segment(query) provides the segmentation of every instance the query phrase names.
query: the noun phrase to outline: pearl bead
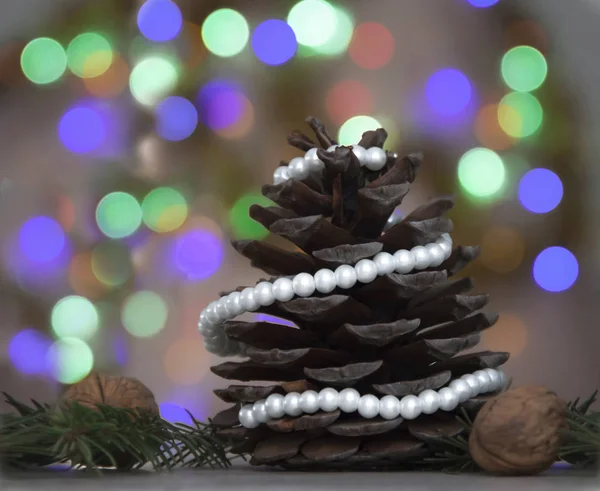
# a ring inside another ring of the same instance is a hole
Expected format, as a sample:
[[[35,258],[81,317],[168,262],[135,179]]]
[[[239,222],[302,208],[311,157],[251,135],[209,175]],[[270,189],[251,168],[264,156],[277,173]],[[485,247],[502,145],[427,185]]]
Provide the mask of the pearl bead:
[[[273,287],[272,289],[275,299],[281,302],[286,302],[290,300],[294,297],[294,292],[293,283],[291,279],[287,278],[279,278],[273,283]]]
[[[284,400],[284,396],[280,394],[272,394],[267,397],[265,404],[266,410],[269,417],[274,419],[283,417],[285,415]]]
[[[317,153],[318,149],[316,148],[312,148],[305,153],[304,159],[308,165],[311,172],[316,172],[320,171],[324,168],[324,164],[318,157]]]
[[[450,256],[452,252],[452,244],[446,241],[438,241],[436,242],[444,252],[444,260],[447,260]]]
[[[400,402],[398,398],[392,395],[385,395],[380,401],[379,413],[382,418],[389,420],[396,419],[400,414]]]
[[[241,292],[232,292],[227,296],[226,305],[230,313],[234,316],[240,315],[245,311],[241,304],[240,300]]]
[[[440,402],[440,398],[437,392],[430,389],[427,389],[419,394],[419,399],[421,403],[421,408],[423,413],[428,415],[436,412],[439,408]]]
[[[356,284],[357,278],[356,271],[352,266],[348,265],[342,265],[335,269],[335,277],[337,286],[343,289],[347,289],[352,288]]]
[[[318,397],[318,402],[319,408],[323,411],[327,412],[331,412],[337,410],[339,406],[339,402],[340,398],[338,391],[332,388],[324,388],[319,392]]]
[[[395,265],[395,271],[400,274],[408,274],[414,269],[415,263],[414,255],[410,251],[402,249],[393,254]]]
[[[334,149],[336,149],[341,145],[331,145],[327,150],[327,152],[332,152],[336,150]]]
[[[389,274],[394,272],[396,265],[394,258],[392,255],[386,252],[381,252],[374,256],[373,260],[377,268],[377,272],[380,276]]]
[[[407,395],[402,398],[400,402],[400,414],[404,419],[411,420],[417,418],[421,413],[421,401],[417,396],[413,395]]]
[[[303,412],[309,414],[313,414],[319,410],[319,401],[317,392],[313,390],[307,390],[302,393],[300,397],[300,407]]]
[[[369,394],[360,397],[358,404],[358,411],[361,416],[368,419],[371,419],[375,417],[379,414],[379,407],[380,405],[379,400],[376,396]]]
[[[376,278],[378,274],[378,270],[376,265],[373,260],[366,259],[362,259],[356,264],[354,268],[356,272],[357,280],[362,283],[370,283]]]
[[[431,244],[426,244],[425,248],[429,255],[430,259],[430,267],[438,267],[444,262],[445,258],[445,253],[441,246],[435,242]]]
[[[315,290],[315,281],[312,275],[305,273],[299,273],[294,277],[293,282],[293,290],[295,294],[301,297],[307,297],[313,294]]]
[[[300,157],[296,157],[291,160],[288,165],[289,170],[291,175],[294,179],[302,180],[308,177],[309,173],[309,167],[304,158]]]
[[[339,406],[340,410],[346,413],[350,413],[355,412],[358,408],[358,404],[361,397],[359,393],[355,389],[351,388],[344,388],[339,394]]]
[[[210,322],[214,324],[218,323],[222,320],[221,319],[216,310],[216,301],[214,301],[210,303],[209,304],[205,309],[206,317]]]
[[[459,398],[459,402],[464,402],[471,398],[473,394],[471,389],[467,382],[461,379],[454,379],[448,386],[455,391]]]
[[[412,252],[415,262],[415,270],[423,270],[429,267],[431,259],[427,250],[422,246],[416,246],[411,249],[411,254]]]
[[[267,282],[260,282],[255,288],[255,295],[258,302],[261,306],[269,306],[273,304],[275,300],[275,297],[273,293],[273,289],[271,284]]]
[[[359,145],[353,145],[352,147],[352,151],[360,163],[361,167],[365,165],[367,161],[367,150],[363,147]]]
[[[481,386],[478,380],[474,375],[470,374],[466,374],[461,377],[469,386],[472,394],[471,397],[474,397],[478,395],[481,391]]]
[[[220,318],[224,320],[228,320],[231,316],[231,314],[228,308],[226,303],[227,301],[227,297],[221,297],[217,302],[216,310]]]
[[[492,368],[487,368],[483,370],[490,376],[491,384],[490,392],[491,391],[496,391],[501,388],[501,385],[502,379],[497,370],[491,369]]]
[[[274,172],[273,177],[273,181],[275,185],[277,185],[288,180],[290,177],[290,172],[288,167],[286,166],[279,166]]]
[[[254,428],[258,427],[260,423],[254,418],[253,408],[252,405],[244,405],[240,410],[238,416],[240,423],[246,428]]]
[[[331,292],[337,287],[336,278],[334,272],[328,269],[321,269],[314,275],[316,290],[322,293],[326,294]]]
[[[382,149],[378,147],[371,147],[366,152],[366,160],[365,165],[369,170],[373,171],[377,171],[381,169],[385,166],[387,161],[387,157],[386,152]]]
[[[459,397],[457,393],[452,389],[448,387],[444,387],[438,391],[440,401],[439,402],[440,409],[444,411],[452,411],[458,406],[459,402]]]
[[[253,403],[253,408],[254,418],[260,423],[265,423],[269,418],[266,408],[264,399]]]
[[[490,392],[493,386],[491,378],[489,374],[483,370],[478,370],[473,373],[480,385],[480,393]]]
[[[260,305],[256,297],[255,293],[255,289],[251,287],[246,287],[241,293],[240,298],[240,302],[242,306],[245,310],[250,312],[258,309]]]
[[[296,392],[291,392],[286,394],[284,398],[284,405],[285,413],[290,416],[298,416],[302,414],[302,410],[300,406],[300,394]]]

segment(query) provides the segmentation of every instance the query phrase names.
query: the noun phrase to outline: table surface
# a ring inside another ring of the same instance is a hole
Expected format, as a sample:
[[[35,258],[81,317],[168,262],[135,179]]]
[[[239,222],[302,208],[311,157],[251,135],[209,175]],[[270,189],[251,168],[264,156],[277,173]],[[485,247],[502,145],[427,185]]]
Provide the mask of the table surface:
[[[540,476],[528,477],[500,477],[471,474],[450,475],[438,473],[342,472],[319,473],[297,472],[240,466],[227,470],[180,470],[170,474],[159,474],[149,471],[130,473],[107,472],[103,477],[90,476],[84,472],[42,471],[31,473],[19,473],[0,477],[0,490],[5,491],[33,490],[40,491],[97,491],[138,491],[189,491],[201,489],[208,490],[249,490],[308,491],[341,489],[345,491],[365,490],[454,491],[573,491],[577,490],[600,491],[600,479],[594,472],[585,472],[566,469],[554,469]]]

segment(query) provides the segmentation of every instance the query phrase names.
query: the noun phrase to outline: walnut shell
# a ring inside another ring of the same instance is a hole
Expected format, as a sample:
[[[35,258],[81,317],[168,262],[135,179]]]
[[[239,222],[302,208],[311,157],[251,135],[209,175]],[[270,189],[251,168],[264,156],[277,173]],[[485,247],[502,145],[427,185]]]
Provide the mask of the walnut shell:
[[[529,386],[510,390],[489,401],[482,407],[475,420],[469,440],[470,452],[476,463],[483,469],[492,473],[520,475],[536,474],[549,468],[557,459],[562,441],[562,431],[567,428],[566,413],[566,404],[554,393],[543,387]]]
[[[100,373],[94,373],[79,382],[70,386],[62,395],[61,402],[71,402],[76,401],[80,404],[94,409],[98,404],[102,404],[118,408],[137,409],[153,414],[159,415],[159,408],[151,391],[141,382],[136,378],[107,375]]]

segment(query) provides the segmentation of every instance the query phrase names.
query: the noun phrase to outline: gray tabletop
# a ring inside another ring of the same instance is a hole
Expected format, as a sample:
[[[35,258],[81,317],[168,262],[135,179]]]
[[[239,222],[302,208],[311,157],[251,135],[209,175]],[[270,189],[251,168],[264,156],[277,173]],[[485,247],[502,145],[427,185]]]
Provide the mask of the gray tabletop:
[[[308,491],[336,489],[347,491],[375,489],[379,490],[442,491],[505,491],[600,490],[600,482],[595,473],[561,469],[555,469],[541,476],[521,478],[488,476],[467,474],[455,475],[424,473],[371,473],[355,472],[309,473],[246,467],[241,466],[226,470],[183,470],[168,474],[159,474],[151,472],[126,473],[108,472],[102,478],[88,476],[83,472],[65,472],[47,471],[24,474],[5,475],[0,483],[0,489],[8,491],[17,490],[56,491],[75,490],[88,491],[123,490],[165,491],[210,490],[281,490]]]

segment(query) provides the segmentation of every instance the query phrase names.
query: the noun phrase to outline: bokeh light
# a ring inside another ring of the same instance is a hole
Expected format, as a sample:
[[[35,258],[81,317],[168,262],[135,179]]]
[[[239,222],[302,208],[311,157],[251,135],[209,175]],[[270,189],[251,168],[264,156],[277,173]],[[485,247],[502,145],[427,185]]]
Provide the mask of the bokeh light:
[[[109,41],[103,36],[97,33],[91,32],[87,32],[76,36],[70,43],[67,48],[67,64],[72,73],[81,78],[91,78],[96,77],[106,72],[112,63],[113,55],[112,47]]]
[[[203,42],[201,28],[200,26],[191,22],[184,22],[181,38],[184,42],[182,48],[182,57],[184,60],[187,67],[192,69],[197,67],[207,58],[208,51]]]
[[[373,110],[373,103],[371,91],[363,84],[356,80],[345,80],[337,83],[328,90],[326,97],[326,110],[333,123],[340,125],[353,116],[363,114],[370,114]]]
[[[58,42],[52,39],[43,37],[34,39],[27,44],[23,50],[21,56],[21,67],[24,74],[31,82],[38,84],[49,84],[59,79],[65,71],[67,66],[67,57],[64,49]]]
[[[61,383],[66,384],[73,384],[81,380],[87,376],[93,368],[94,360],[94,356],[92,351],[88,345],[83,340],[76,338],[63,338],[53,343],[48,352],[46,359],[55,379]]]
[[[382,127],[381,123],[372,117],[363,115],[355,116],[349,119],[340,127],[338,135],[338,142],[342,145],[353,145],[358,144],[361,139],[364,132],[378,129]]]
[[[115,335],[113,339],[112,346],[112,351],[115,362],[120,366],[126,366],[129,360],[129,342],[127,337],[123,331],[118,331]]]
[[[52,218],[45,216],[36,216],[26,221],[22,226],[19,232],[19,244],[22,251],[27,258],[35,262],[48,262],[57,258],[65,248],[66,240],[63,230],[59,224]]]
[[[487,349],[495,351],[510,353],[510,359],[513,360],[521,354],[528,344],[528,328],[522,319],[513,314],[502,312],[496,324],[492,328],[483,330],[482,343]]]
[[[177,237],[174,244],[174,259],[176,267],[191,281],[200,281],[208,278],[215,274],[221,266],[224,258],[224,248],[221,239],[210,231],[201,229],[191,229]]]
[[[177,4],[170,0],[146,0],[139,9],[137,16],[137,24],[140,31],[147,39],[156,42],[162,42],[169,41],[177,37],[182,28],[183,20],[182,14]]]
[[[99,324],[99,317],[98,312],[94,305],[87,299],[80,296],[73,295],[62,298],[54,305],[51,315],[51,324],[55,335],[59,338],[76,338],[84,340],[89,340],[97,331]]]
[[[75,106],[65,112],[61,118],[58,128],[58,133],[60,140],[66,149],[77,154],[83,154],[91,152],[99,148],[106,138],[107,130],[104,120],[99,112],[92,107],[82,106]]]
[[[466,108],[471,100],[472,96],[472,87],[471,83],[464,73],[456,69],[448,68],[437,71],[430,76],[426,83],[425,92],[427,101],[429,105],[434,112],[443,116],[450,116],[458,114]]]
[[[523,207],[532,212],[537,214],[548,213],[557,207],[561,202],[563,195],[563,184],[559,177],[553,172],[547,169],[541,168],[536,168],[526,173],[520,181],[518,193],[520,201]]]
[[[295,55],[297,48],[297,41],[293,30],[286,22],[276,19],[270,19],[263,22],[256,27],[252,35],[251,44],[254,52],[259,60],[268,65],[280,65],[288,61]]]
[[[124,192],[117,191],[108,194],[99,202],[96,211],[96,219],[99,229],[108,237],[116,239],[126,237],[134,233],[142,223],[142,210],[137,200],[131,195]]]
[[[297,327],[294,323],[286,319],[281,318],[267,314],[259,313],[254,316],[256,322],[266,322],[274,324],[284,325],[292,327]]]
[[[241,118],[231,125],[224,128],[214,129],[215,133],[222,138],[229,140],[242,138],[250,134],[254,126],[255,118],[255,113],[253,104],[244,94],[238,94],[242,102],[242,108],[241,110],[242,114]]]
[[[532,135],[541,127],[543,120],[543,110],[538,100],[532,95],[528,93],[513,92],[503,97],[498,108],[498,115],[499,123],[503,130],[509,135],[516,138],[524,138]]]
[[[162,330],[165,326],[168,311],[166,303],[158,294],[151,291],[139,291],[130,295],[124,302],[121,314],[121,321],[128,333],[135,337],[144,338],[152,337]]]
[[[477,8],[487,8],[492,6],[498,3],[501,0],[466,0],[468,3]]]
[[[63,229],[67,232],[71,230],[75,223],[76,219],[76,213],[75,206],[72,199],[68,196],[64,195],[60,195],[55,199],[57,199],[56,208],[56,214],[58,222]]]
[[[393,36],[387,28],[381,24],[373,22],[367,22],[356,25],[348,51],[349,55],[356,65],[362,68],[372,70],[379,69],[387,65],[391,60],[394,54],[395,48],[395,41]]]
[[[534,261],[533,270],[533,277],[536,283],[543,289],[550,292],[560,292],[569,289],[575,282],[579,274],[579,264],[574,254],[565,248],[556,246],[547,248],[540,253]]]
[[[229,223],[232,229],[233,235],[238,239],[261,239],[269,235],[269,231],[259,223],[250,218],[249,213],[249,209],[251,205],[256,204],[267,207],[274,205],[272,201],[258,193],[249,193],[240,197],[233,205],[229,213]]]
[[[198,123],[198,114],[194,105],[185,98],[177,96],[171,96],[162,101],[155,109],[156,121],[156,131],[162,138],[171,141],[180,141],[185,139],[193,133]]]
[[[321,55],[330,56],[337,56],[346,52],[353,37],[354,31],[354,20],[347,10],[339,6],[335,5],[334,8],[336,18],[335,29],[330,38],[322,44],[312,47],[313,51]]]
[[[100,298],[107,290],[106,286],[97,278],[92,268],[92,253],[85,251],[77,254],[73,257],[68,267],[68,280],[70,287],[78,294],[90,298]]]
[[[84,78],[83,82],[86,89],[90,94],[97,97],[110,98],[115,97],[122,93],[128,85],[129,75],[129,67],[122,57],[115,53],[112,62],[107,70],[100,75],[92,78]]]
[[[202,87],[198,93],[197,102],[199,108],[201,121],[213,130],[219,130],[230,127],[240,120],[243,115],[244,103],[242,91],[235,83],[226,80],[216,79],[209,82]]]
[[[525,257],[525,243],[520,233],[516,230],[512,228],[499,226],[491,229],[485,233],[481,242],[481,262],[490,270],[500,274],[507,274],[517,269],[522,263]]]
[[[132,275],[133,269],[130,251],[126,244],[114,241],[109,241],[98,244],[94,248],[91,255],[91,268],[96,278],[103,284],[110,287],[115,287],[123,285]]]
[[[163,364],[165,372],[172,382],[179,385],[193,385],[199,383],[209,372],[211,358],[206,352],[202,339],[198,335],[191,338],[181,338],[172,343],[167,349],[163,358]]]
[[[193,426],[193,420],[190,414],[186,409],[178,405],[172,403],[164,402],[159,405],[161,418],[172,423],[181,423]]]
[[[178,81],[179,75],[179,69],[176,63],[169,59],[157,55],[146,58],[137,63],[130,74],[129,81],[130,90],[134,98],[140,103],[144,105],[153,105],[159,102],[174,89]]]
[[[498,104],[489,104],[482,107],[478,113],[474,125],[474,132],[480,144],[485,147],[498,151],[507,149],[514,145],[515,139],[504,132],[499,123],[498,116]],[[518,118],[518,114],[515,113],[515,117]]]
[[[229,8],[222,8],[211,13],[205,20],[202,26],[202,37],[208,50],[217,56],[222,57],[230,57],[238,54],[244,49],[249,39],[249,28],[246,19],[238,12]]]
[[[317,47],[325,44],[334,36],[337,23],[337,15],[335,10],[330,3],[324,0],[302,0],[294,5],[288,14],[287,21],[292,28],[296,36],[298,43],[310,47]]]
[[[178,190],[168,187],[159,187],[148,193],[142,202],[142,219],[147,227],[156,232],[163,233],[170,232],[179,228],[185,222],[188,212],[188,206],[184,196]]]
[[[46,336],[37,330],[29,328],[20,331],[13,336],[10,341],[8,347],[8,352],[9,358],[13,366],[20,372],[27,375],[36,375],[45,373],[47,367],[46,356],[51,345],[51,340]]]
[[[546,79],[547,73],[547,63],[543,54],[536,49],[530,46],[517,46],[506,52],[502,59],[501,66],[501,71],[502,77],[507,86],[511,89],[518,92],[527,92],[532,91],[540,87]]]
[[[458,177],[460,184],[465,191],[476,198],[483,198],[492,197],[503,188],[505,181],[505,167],[503,162],[499,155],[490,149],[482,148],[474,148],[465,153],[460,159],[458,166]]]

